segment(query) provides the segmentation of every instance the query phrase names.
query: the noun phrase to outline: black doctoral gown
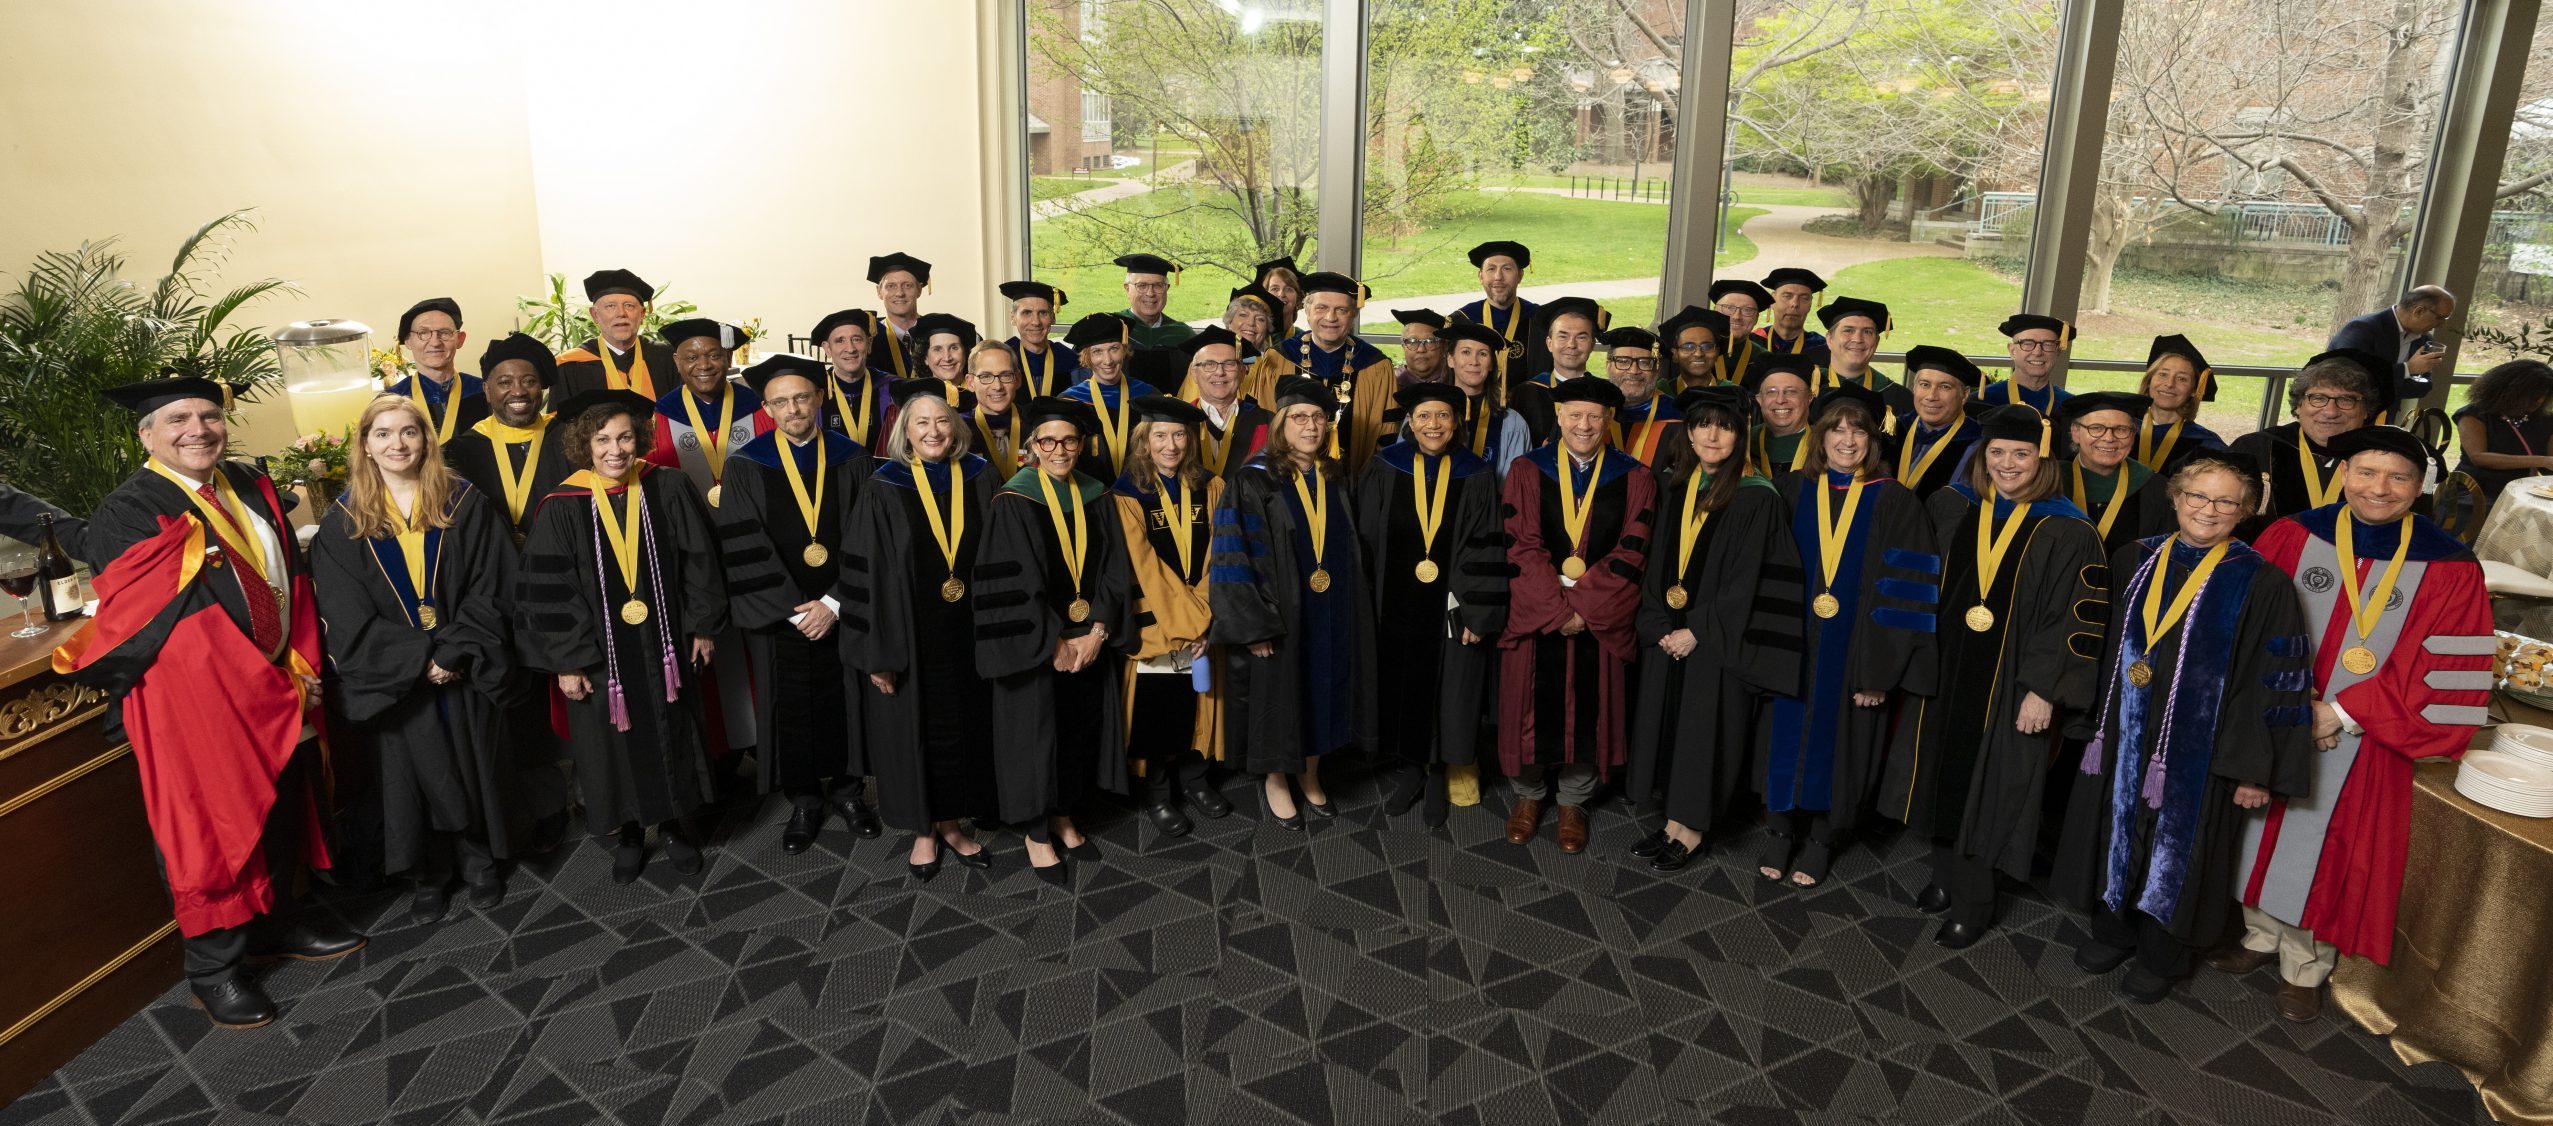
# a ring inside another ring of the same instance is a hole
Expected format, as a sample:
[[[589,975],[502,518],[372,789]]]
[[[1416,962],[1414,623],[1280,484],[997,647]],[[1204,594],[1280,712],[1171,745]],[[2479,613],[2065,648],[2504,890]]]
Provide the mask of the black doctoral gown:
[[[1475,763],[1484,715],[1484,696],[1508,603],[1506,539],[1499,517],[1498,477],[1487,461],[1458,446],[1428,460],[1430,502],[1440,476],[1450,473],[1441,522],[1430,545],[1421,534],[1413,469],[1422,456],[1413,440],[1385,447],[1367,466],[1353,491],[1378,650],[1392,652],[1393,660],[1378,664],[1379,699],[1393,702],[1377,712],[1378,752],[1399,763],[1461,765]],[[1416,569],[1423,558],[1436,567],[1433,580],[1421,582]],[[1467,629],[1479,637],[1465,645],[1460,634]]]
[[[2237,535],[2248,541],[2278,519],[2320,506],[2311,498],[2299,452],[2300,441],[2331,499],[2339,499],[2340,471],[2338,461],[2326,447],[2303,436],[2298,422],[2292,420],[2277,426],[2240,436],[2231,443],[2231,451],[2249,456],[2267,472],[2266,513],[2247,518],[2238,528]]]
[[[996,816],[993,725],[975,655],[978,594],[970,586],[953,602],[942,597],[946,579],[972,577],[997,483],[986,459],[969,455],[955,468],[956,490],[947,463],[924,464],[936,511],[947,520],[956,497],[963,495],[964,519],[952,567],[931,531],[911,462],[882,461],[853,501],[842,554],[842,608],[838,630],[844,659],[856,677],[867,765],[877,781],[880,819],[899,830],[928,833],[935,821]],[[869,674],[891,674],[897,690],[880,693]]]
[[[1078,672],[1062,673],[1052,667],[1059,642],[1086,635],[1104,622],[1112,640],[1134,634],[1128,564],[1116,510],[1104,484],[1077,473],[1068,481],[1049,481],[1061,503],[1078,510],[1087,552],[1077,585],[1039,482],[1042,470],[1024,467],[993,496],[984,546],[977,556],[973,577],[979,600],[975,631],[977,669],[988,685],[983,704],[993,717],[1001,815],[1006,822],[1027,823],[1049,814],[1068,815],[1093,786],[1122,794],[1127,790],[1121,652],[1115,644],[1101,644],[1093,661]],[[1088,602],[1085,620],[1075,621],[1068,610],[1077,600]]]
[[[2098,531],[2106,521],[2110,527],[2102,535],[2104,556],[2136,540],[2172,531],[2178,522],[2167,492],[2168,479],[2130,458],[2113,471],[2113,476],[2105,480],[2088,468],[2081,469],[2083,485],[2079,495],[2074,486],[2077,463],[2070,460],[2059,464],[2060,491],[2078,506]],[[2112,508],[2124,505],[2113,518]],[[2106,485],[2111,492],[2100,492]]]
[[[1308,534],[1296,511],[1291,481],[1280,479],[1262,454],[1231,478],[1215,515],[1209,594],[1213,617],[1208,638],[1222,647],[1226,754],[1253,774],[1302,772],[1306,759],[1341,748],[1305,745],[1305,668],[1312,662],[1344,662],[1352,744],[1373,747],[1377,704],[1373,616],[1360,610],[1332,653],[1306,654],[1304,649],[1308,575],[1298,556],[1297,542]],[[1334,576],[1364,572],[1346,489],[1333,473],[1321,475],[1332,531],[1325,537],[1323,569]],[[1274,643],[1271,656],[1255,657],[1248,647],[1261,641]]]
[[[2164,540],[2131,541],[2113,553],[2109,567],[2114,586],[2109,638],[2097,679],[2101,706],[2077,717],[2068,734],[2091,742],[2070,767],[2071,795],[2049,888],[2052,898],[2084,911],[2133,907],[2160,921],[2169,933],[2192,945],[2210,945],[2227,931],[2241,889],[2235,884],[2244,824],[2252,815],[2231,800],[2238,785],[2252,784],[2289,799],[2308,796],[2313,766],[2304,621],[2292,581],[2284,571],[2237,541],[2174,629],[2148,651],[2140,606],[2161,565],[2153,562]],[[2204,552],[2175,544],[2161,593],[2167,605],[2184,587]],[[2124,673],[2141,656],[2151,668],[2147,687],[2135,687]]]
[[[1899,729],[1880,803],[1882,813],[2020,880],[2030,879],[2050,764],[2059,750],[2069,715],[2089,709],[2095,700],[2093,679],[2108,618],[2108,577],[2097,534],[2070,502],[2056,496],[2031,504],[1983,603],[1994,615],[1989,630],[1972,630],[1965,617],[1980,601],[1976,537],[1980,506],[1964,484],[1936,493],[1927,503],[1943,558],[1939,631],[1940,691],[1919,705]],[[2035,735],[2017,730],[2018,710],[2032,692],[2054,705],[2050,726]]]
[[[311,543],[311,560],[326,642],[344,716],[361,727],[374,754],[387,872],[407,871],[423,864],[432,832],[482,834],[499,860],[511,856],[513,765],[498,710],[512,675],[508,589],[516,569],[511,538],[496,506],[458,479],[446,504],[449,527],[424,532],[425,590],[416,590],[396,537],[354,540],[345,497],[331,505]],[[426,679],[430,663],[460,676],[450,684],[434,685]],[[433,608],[434,627],[421,627],[420,601]]]
[[[1724,508],[1699,527],[1688,566],[1679,569],[1688,484],[1699,470],[1690,469],[1662,488],[1655,536],[1636,620],[1640,652],[1626,794],[1639,805],[1658,795],[1666,817],[1687,828],[1707,832],[1735,795],[1748,786],[1759,741],[1757,722],[1763,696],[1797,692],[1802,658],[1803,577],[1781,494],[1763,478],[1747,476]],[[1660,640],[1681,629],[1692,629],[1697,645],[1680,661],[1657,647]],[[1682,610],[1668,605],[1668,590],[1679,585],[1685,593]]]
[[[752,669],[756,731],[766,733],[757,748],[757,777],[762,790],[812,787],[824,780],[867,774],[860,741],[859,695],[851,690],[838,636],[808,640],[791,621],[799,605],[831,597],[840,613],[842,564],[839,559],[846,518],[874,462],[865,449],[838,432],[819,429],[814,440],[801,448],[774,430],[739,447],[729,461],[716,514],[732,622],[742,630]],[[804,485],[816,500],[817,526],[811,533],[780,459],[794,456]],[[810,561],[807,548],[822,544],[824,557]],[[818,485],[818,457],[823,459],[823,481]]]
[[[690,813],[712,794],[699,701],[705,672],[690,663],[692,640],[727,629],[729,609],[712,530],[702,515],[707,507],[688,477],[679,472],[647,471],[634,491],[644,500],[636,591],[626,585],[596,516],[590,472],[581,472],[540,502],[516,586],[531,665],[553,675],[582,671],[593,689],[583,701],[564,700],[568,744],[589,830],[602,835],[630,822],[657,823]],[[648,607],[644,623],[628,625],[622,607],[634,598]],[[607,493],[617,516],[633,490],[612,486]],[[622,691],[619,710],[610,697],[615,675]]]
[[[1824,812],[1829,834],[1837,841],[1852,829],[1883,775],[1890,708],[1858,706],[1852,696],[1865,692],[1904,696],[1929,694],[1936,684],[1935,625],[1941,562],[1923,505],[1890,478],[1868,481],[1859,510],[1846,522],[1850,479],[1830,472],[1822,483],[1795,471],[1778,482],[1802,575],[1802,660],[1795,686],[1770,698],[1763,721],[1765,754],[1756,762],[1755,784],[1770,811]],[[1827,586],[1819,545],[1817,487],[1828,488],[1834,519],[1844,527],[1832,587]],[[1831,619],[1813,616],[1814,598],[1832,592],[1840,608]]]
[[[539,442],[506,443],[502,452],[519,479],[529,459],[530,481],[521,512],[510,512],[502,473],[497,462],[498,444],[482,429],[463,430],[442,448],[451,470],[472,484],[513,534],[517,547],[527,539],[533,516],[541,499],[553,492],[572,470],[558,444],[564,428],[554,421],[544,427]]]

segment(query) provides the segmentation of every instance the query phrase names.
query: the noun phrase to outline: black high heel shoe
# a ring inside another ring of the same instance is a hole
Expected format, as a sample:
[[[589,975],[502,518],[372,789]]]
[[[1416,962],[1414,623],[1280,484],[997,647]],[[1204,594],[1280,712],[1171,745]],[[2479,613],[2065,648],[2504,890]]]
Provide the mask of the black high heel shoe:
[[[1759,852],[1756,865],[1758,877],[1768,882],[1778,884],[1786,884],[1793,841],[1788,835],[1768,832],[1765,843]],[[1766,869],[1772,869],[1776,874],[1768,876],[1763,874]]]
[[[1071,879],[1068,862],[1061,858],[1063,854],[1059,850],[1059,858],[1057,864],[1041,867],[1031,864],[1031,870],[1038,880],[1051,886],[1059,888],[1070,887]]]
[[[1059,853],[1073,860],[1094,863],[1101,862],[1104,858],[1104,854],[1094,838],[1084,831],[1082,843],[1067,846],[1059,845]]]
[[[978,842],[978,849],[972,853],[963,852],[946,839],[942,839],[941,846],[944,853],[955,853],[957,862],[962,866],[979,870],[988,870],[994,863],[989,847]]]
[[[1304,827],[1304,819],[1300,810],[1291,816],[1279,817],[1274,812],[1263,783],[1255,791],[1262,809],[1264,817],[1281,829],[1288,832],[1301,832]]]
[[[918,834],[907,846],[907,866],[909,875],[917,882],[928,883],[939,873],[948,851],[944,843],[936,850],[933,858],[926,863],[914,863],[910,858],[913,848],[918,846],[919,838]]]

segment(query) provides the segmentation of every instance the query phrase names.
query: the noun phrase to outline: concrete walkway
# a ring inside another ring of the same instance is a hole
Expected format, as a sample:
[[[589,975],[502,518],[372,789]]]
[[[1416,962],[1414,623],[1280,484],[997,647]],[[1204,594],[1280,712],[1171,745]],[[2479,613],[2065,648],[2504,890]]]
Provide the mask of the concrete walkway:
[[[1039,201],[1032,205],[1030,216],[1032,222],[1147,193],[1159,185],[1144,178],[1093,178],[1093,187],[1083,191]],[[1160,171],[1156,180],[1184,182],[1193,176],[1194,159],[1180,161]]]

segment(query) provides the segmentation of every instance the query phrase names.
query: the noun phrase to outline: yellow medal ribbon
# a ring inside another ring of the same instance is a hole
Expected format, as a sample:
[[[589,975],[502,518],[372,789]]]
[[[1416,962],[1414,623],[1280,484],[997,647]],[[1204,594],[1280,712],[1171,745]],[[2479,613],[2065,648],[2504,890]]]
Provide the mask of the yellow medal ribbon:
[[[910,378],[910,373],[901,345],[901,340],[891,320],[880,318],[877,323],[880,330],[879,334],[886,345],[890,362],[897,378]]]
[[[948,568],[954,573],[966,528],[965,489],[961,468],[953,462],[949,463],[952,484],[949,515],[944,522],[935,499],[924,462],[917,458],[911,462],[911,472],[929,529],[942,554]]]
[[[866,448],[874,413],[876,394],[867,381],[870,377],[864,376],[859,411],[853,412],[844,394],[838,377],[829,377],[828,382],[832,399],[838,416],[842,420],[845,434]]]
[[[2137,459],[2151,470],[2160,471],[2180,437],[2185,425],[2185,420],[2176,420],[2166,432],[2159,444],[2155,440],[2152,420],[2150,416],[2140,422]]]
[[[733,425],[735,403],[734,386],[724,384],[718,426],[714,434],[705,426],[691,390],[687,387],[678,395],[684,407],[687,421],[699,439],[702,450],[707,459],[714,489],[722,483],[727,439]]]
[[[1574,571],[1566,561],[1562,567],[1563,573],[1572,579],[1583,573],[1586,565],[1579,553],[1582,549],[1585,530],[1592,513],[1594,488],[1601,481],[1606,452],[1605,447],[1598,447],[1588,471],[1588,495],[1582,500],[1578,495],[1573,478],[1575,459],[1564,449],[1559,451],[1558,463],[1563,527],[1568,538],[1569,560],[1577,564]]]
[[[1485,394],[1468,397],[1467,405],[1474,410],[1473,430],[1471,449],[1478,456],[1487,457],[1486,443],[1493,408]]]
[[[552,416],[537,414],[534,426],[522,428],[507,426],[491,416],[474,424],[473,430],[489,439],[497,466],[504,499],[511,521],[519,524],[527,508],[540,446]],[[509,451],[510,445],[528,443],[522,469],[516,468]]]
[[[971,420],[984,441],[987,455],[1004,479],[1017,473],[1017,453],[1021,448],[1021,441],[1019,413],[1017,409],[1012,410],[1006,429],[1007,445],[994,442],[991,428],[986,424],[984,409],[979,405],[971,412]]]
[[[151,470],[176,485],[185,493],[200,519],[222,539],[243,554],[240,562],[273,588],[270,576],[281,573],[280,560],[268,558],[263,540],[253,534],[242,521],[253,517],[243,515],[249,510],[217,463],[210,472],[210,480],[225,507],[217,508],[184,479],[155,459],[148,461]]]
[[[447,392],[445,412],[441,420],[435,422],[435,413],[422,392],[421,383],[426,378],[421,372],[409,378],[409,397],[420,413],[432,423],[436,431],[438,444],[448,443],[453,436],[459,411],[457,400],[461,391],[459,375],[456,371],[451,390]]]
[[[2206,553],[2187,578],[2167,609],[2162,606],[2161,591],[2168,573],[2171,549],[2179,540],[2175,533],[2161,546],[2155,572],[2140,608],[2146,651],[2151,653],[2163,635],[2177,626],[2214,570],[2227,554],[2231,540],[2221,541]],[[2151,677],[2150,664],[2141,660],[2130,666],[2129,677],[2134,686],[2142,687]]]
[[[824,493],[829,465],[823,446],[823,437],[820,429],[813,440],[818,462],[813,492],[809,491],[786,436],[781,436],[774,446],[811,541],[811,546],[821,547],[820,524],[820,500]],[[811,561],[810,565],[821,565],[820,561]]]
[[[656,397],[645,355],[643,342],[634,341],[632,347],[633,363],[628,373],[624,374],[617,368],[609,344],[597,339],[600,360],[606,374],[608,387],[617,390],[632,390],[652,400]]]
[[[1913,450],[1915,443],[1911,434],[1901,447],[1899,459],[1898,480],[1908,488],[1913,489],[1947,448],[1951,446],[1952,440],[1964,427],[1968,420],[1964,414],[1955,418],[1953,424],[1932,443],[1920,459],[1914,457]]]
[[[1847,490],[1846,500],[1839,519],[1832,509],[1832,486],[1824,480],[1813,482],[1811,487],[1817,490],[1821,585],[1818,608],[1818,617],[1833,617],[1834,612],[1825,608],[1838,605],[1832,592],[1851,526],[1869,479],[1857,473]]]
[[[1999,532],[1995,529],[1994,498],[1988,497],[1980,501],[1977,529],[1978,572],[1976,578],[1979,602],[1969,611],[1967,621],[1973,631],[1982,632],[1993,626],[1992,612],[1985,606],[2003,560],[2025,522],[2028,508],[2026,504],[2014,503],[2014,510]]]
[[[1212,473],[1219,475],[1223,473],[1232,440],[1239,421],[1237,401],[1234,408],[1232,421],[1234,425],[1217,436],[1210,418],[1207,424],[1201,426],[1200,443],[1202,447],[1202,457]],[[1198,405],[1202,410],[1202,399],[1190,400],[1192,405]]]
[[[1122,384],[1118,386],[1118,402],[1114,419],[1104,401],[1106,386],[1094,383],[1091,395],[1094,412],[1098,415],[1104,443],[1109,447],[1112,466],[1122,467],[1126,455],[1125,442],[1130,428],[1130,396]]]
[[[413,617],[414,624],[423,629],[433,629],[437,623],[437,616],[430,590],[431,575],[425,559],[424,531],[416,528],[411,517],[402,511],[385,487],[383,491],[383,504],[389,528],[399,547],[403,563],[410,580],[410,589],[417,596],[417,609]]]
[[[644,499],[638,495],[640,474],[635,472],[623,482],[623,513],[616,521],[602,475],[589,473],[588,488],[596,508],[596,517],[604,532],[631,603],[638,603],[640,521]],[[643,618],[628,623],[634,625],[641,624]],[[624,608],[624,621],[630,613]]]
[[[1036,474],[1047,509],[1056,531],[1059,549],[1063,555],[1068,575],[1073,583],[1074,600],[1077,604],[1083,601],[1082,576],[1088,553],[1088,523],[1078,503],[1072,506],[1071,518],[1067,519],[1065,508],[1053,486],[1053,477],[1041,469]],[[1078,489],[1073,494],[1078,501]]]
[[[2332,503],[2340,498],[2340,475],[2337,465],[2328,481],[2322,478],[2310,449],[2310,445],[2300,426],[2297,436],[2297,453],[2310,507],[2318,508]]]
[[[2128,472],[2124,463],[2119,467],[2107,505],[2096,522],[2097,531],[2105,542],[2125,505],[2128,477]],[[2071,497],[2075,504],[2088,514],[2092,511],[2080,459],[2070,463],[2071,479]]]
[[[1699,509],[1701,489],[1710,476],[1697,467],[1688,477],[1682,516],[1677,567],[1673,577],[1680,581],[1690,570],[1693,549],[1710,514]],[[1847,505],[1846,518],[1848,522],[1858,501],[1861,484],[1857,478],[1854,487],[1854,495]],[[1840,562],[1840,540],[1836,556]],[[1830,565],[1827,572],[1831,579],[1833,569]],[[1821,502],[1821,515],[1825,507]]]
[[[2358,644],[2343,654],[2342,663],[2352,673],[2363,675],[2373,670],[2377,662],[2374,653],[2364,645],[2384,606],[2390,598],[2407,555],[2412,528],[2399,527],[2398,543],[2375,588],[2362,596],[2354,547],[2354,516],[2344,511],[2337,514],[2334,541],[2343,588],[2351,608],[2351,622]]]
[[[1192,573],[1194,547],[1192,537],[1196,509],[1194,505],[1193,486],[1183,474],[1180,479],[1175,515],[1164,512],[1165,525],[1172,533],[1179,560],[1180,575],[1184,578]],[[1158,501],[1164,508],[1168,507],[1171,499],[1167,490],[1160,490]]]
[[[1048,347],[1042,352],[1043,376],[1034,382],[1032,389],[1033,396],[1049,396],[1057,393],[1060,389],[1053,386],[1056,380],[1055,363],[1055,347],[1050,339]],[[1027,346],[1023,340],[1019,346],[1023,373],[1032,370],[1026,360]]]
[[[1738,356],[1736,368],[1733,372],[1727,369],[1728,354],[1724,354],[1714,359],[1715,367],[1719,372],[1719,381],[1743,386],[1744,376],[1747,368],[1751,363],[1753,348],[1752,336],[1742,339],[1737,348]]]
[[[1413,501],[1422,540],[1422,559],[1418,566],[1420,581],[1433,582],[1438,570],[1432,560],[1433,542],[1444,518],[1450,481],[1453,476],[1449,464],[1440,466],[1431,501],[1427,479],[1426,456],[1422,451],[1412,457]]]
[[[1316,593],[1326,592],[1329,582],[1324,564],[1327,525],[1326,514],[1326,492],[1322,487],[1317,463],[1294,476],[1293,484],[1306,515],[1308,535],[1312,546],[1314,567],[1307,584]]]
[[[1768,432],[1758,427],[1755,436],[1756,464],[1760,475],[1770,478],[1779,471],[1772,465],[1769,451]],[[1804,468],[1807,445],[1806,431],[1803,431],[1791,457],[1788,469],[1799,470]]]

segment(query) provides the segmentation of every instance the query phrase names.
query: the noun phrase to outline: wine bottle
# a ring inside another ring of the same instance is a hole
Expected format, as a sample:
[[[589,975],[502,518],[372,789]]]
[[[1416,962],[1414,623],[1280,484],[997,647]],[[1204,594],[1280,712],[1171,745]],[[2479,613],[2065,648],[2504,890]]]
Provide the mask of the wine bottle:
[[[85,600],[80,596],[76,565],[59,544],[52,515],[48,513],[41,516],[41,541],[37,563],[37,578],[41,586],[43,610],[48,621],[66,620],[83,615]]]

